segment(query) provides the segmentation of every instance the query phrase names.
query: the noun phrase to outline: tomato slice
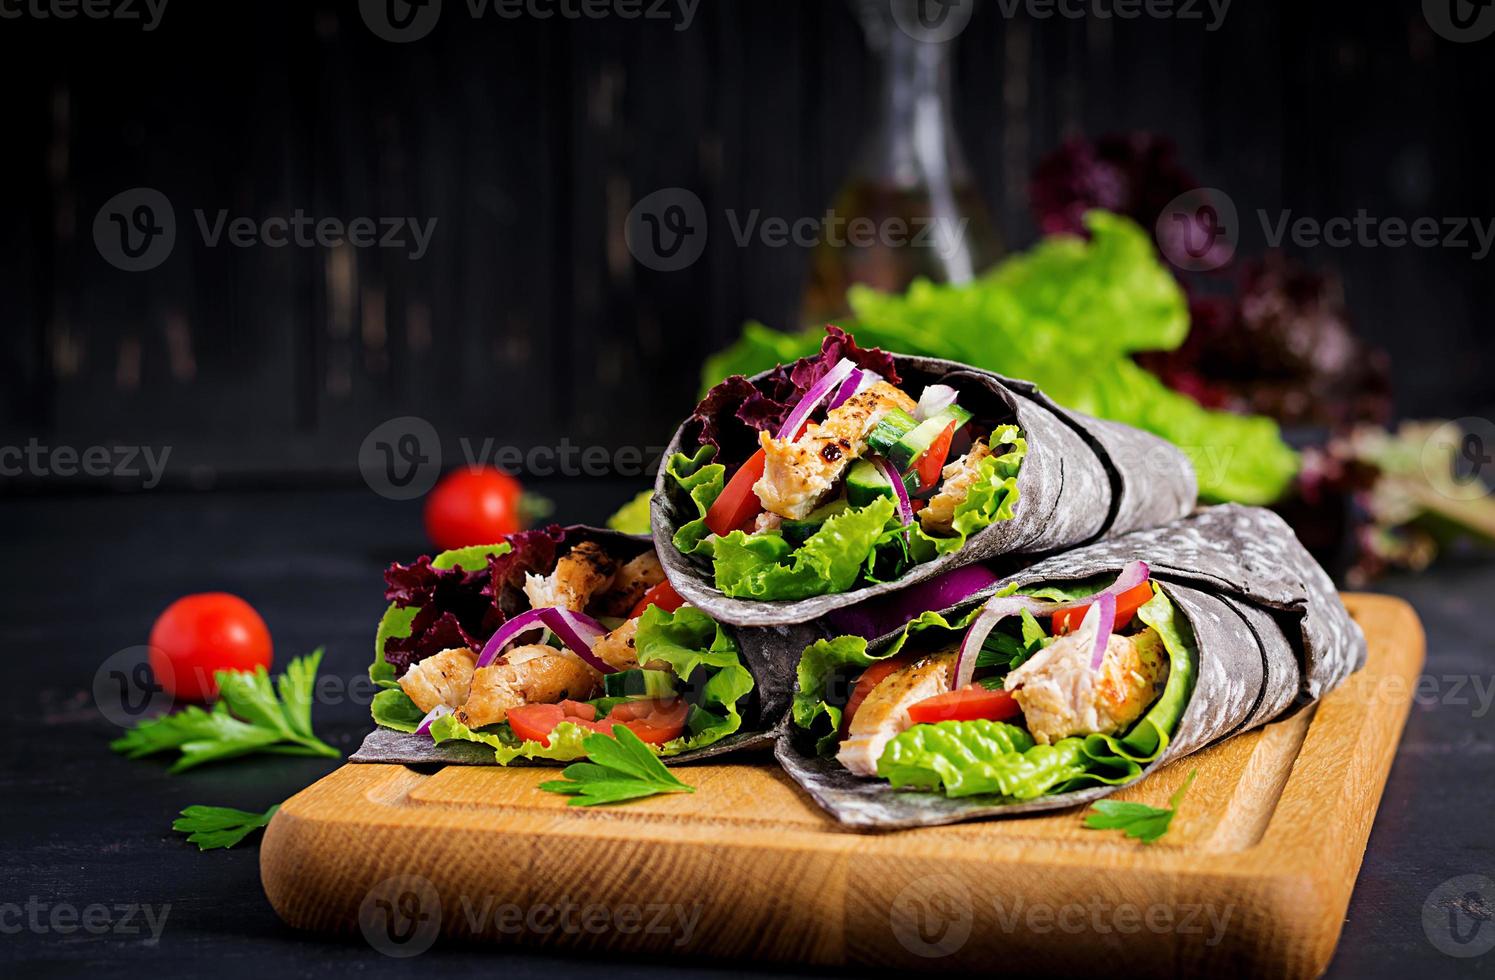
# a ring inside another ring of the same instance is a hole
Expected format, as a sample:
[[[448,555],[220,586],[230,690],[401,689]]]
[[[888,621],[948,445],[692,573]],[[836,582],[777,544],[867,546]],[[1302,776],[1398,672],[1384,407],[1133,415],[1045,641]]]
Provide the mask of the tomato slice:
[[[548,746],[550,733],[562,722],[568,721],[591,728],[597,715],[594,705],[568,700],[553,704],[526,704],[509,710],[506,717],[511,729],[518,738],[528,741],[535,741]]]
[[[849,731],[850,724],[855,714],[862,704],[879,682],[912,660],[906,656],[898,656],[873,663],[861,674],[853,688],[843,712],[842,721],[842,733]]]
[[[936,695],[911,705],[908,710],[910,718],[914,723],[923,724],[950,720],[963,721],[983,719],[1001,722],[1021,714],[1020,706],[1006,690],[989,690],[979,685],[971,685],[966,687]]]
[[[1153,597],[1151,582],[1143,582],[1118,596],[1114,629],[1119,629],[1129,623],[1138,609]],[[1054,613],[1052,624],[1055,635],[1066,634],[1078,629],[1090,607],[1089,604]]]
[[[666,579],[650,588],[642,597],[629,614],[629,618],[635,618],[642,615],[650,605],[656,606],[665,612],[674,612],[683,605],[685,601],[672,587]]]
[[[919,493],[924,492],[934,487],[945,464],[957,426],[953,420],[919,457],[914,466],[919,478]]]
[[[715,534],[724,535],[737,528],[761,511],[761,504],[752,487],[763,475],[766,462],[764,451],[760,449],[751,456],[730,479],[706,514],[706,526]]]
[[[596,723],[604,733],[611,734],[613,725],[620,723],[625,725],[645,743],[660,744],[680,736],[684,729],[690,708],[682,698],[660,700],[640,700],[621,703],[612,710],[607,717]]]

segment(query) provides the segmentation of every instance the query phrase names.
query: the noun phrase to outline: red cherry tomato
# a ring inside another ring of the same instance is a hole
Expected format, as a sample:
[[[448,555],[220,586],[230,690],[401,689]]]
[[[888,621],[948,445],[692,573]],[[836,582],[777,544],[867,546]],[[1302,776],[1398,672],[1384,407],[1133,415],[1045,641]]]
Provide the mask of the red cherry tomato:
[[[1153,598],[1153,591],[1150,582],[1143,582],[1117,596],[1114,630],[1119,630],[1131,621],[1137,610]],[[1066,634],[1078,629],[1090,607],[1088,604],[1055,613],[1052,621],[1054,635]]]
[[[622,703],[613,708],[607,717],[596,723],[604,733],[611,734],[614,724],[622,723],[643,741],[652,744],[659,744],[678,737],[683,732],[688,715],[689,707],[683,699],[676,698],[665,700],[640,700]]]
[[[717,535],[724,535],[740,527],[759,513],[762,509],[761,501],[753,490],[753,486],[763,475],[766,464],[765,452],[760,449],[753,454],[737,471],[727,483],[721,493],[708,510],[705,520],[707,528]]]
[[[957,425],[953,420],[920,456],[914,466],[919,478],[919,492],[924,492],[934,487],[939,479],[949,453]]]
[[[593,727],[595,716],[595,707],[589,704],[568,700],[553,704],[546,703],[528,704],[507,711],[507,720],[514,734],[521,739],[549,746],[549,735],[557,725],[567,721],[589,728]]]
[[[522,488],[514,477],[490,467],[463,467],[444,475],[426,499],[424,517],[427,534],[438,549],[449,550],[471,546],[492,544],[520,529]]]
[[[659,607],[662,611],[672,613],[678,609],[684,604],[685,600],[675,591],[667,580],[659,583],[648,590],[629,614],[629,618],[635,618],[642,615],[650,605]]]
[[[1021,708],[1006,690],[989,690],[975,684],[967,687],[933,696],[911,705],[908,710],[911,721],[917,724],[934,723],[947,720],[964,721],[982,719],[1002,722],[1021,714]]]
[[[227,593],[205,593],[186,596],[172,603],[155,621],[149,637],[149,660],[157,681],[174,697],[185,700],[204,701],[216,696],[217,688],[213,675],[217,670],[250,670],[263,665],[267,670],[272,662],[272,642],[268,628],[257,612],[243,599]]]

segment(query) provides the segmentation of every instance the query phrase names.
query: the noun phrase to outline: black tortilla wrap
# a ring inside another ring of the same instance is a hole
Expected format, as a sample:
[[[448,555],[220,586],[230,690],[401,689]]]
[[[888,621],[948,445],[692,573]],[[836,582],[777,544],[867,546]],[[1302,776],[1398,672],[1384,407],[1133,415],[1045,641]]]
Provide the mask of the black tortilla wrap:
[[[754,627],[808,622],[855,603],[896,591],[960,567],[1006,555],[1032,555],[1081,546],[1103,538],[1164,524],[1188,513],[1195,506],[1197,486],[1193,469],[1185,454],[1168,442],[1143,431],[1061,408],[1031,384],[945,360],[892,354],[905,391],[919,392],[927,384],[946,383],[957,389],[960,404],[985,423],[1017,423],[1028,448],[1017,477],[1018,497],[1014,519],[994,523],[972,535],[961,551],[914,566],[897,580],[840,593],[797,600],[758,601],[726,597],[715,586],[710,562],[681,554],[672,544],[676,531],[698,515],[693,502],[671,486],[662,466],[651,503],[651,524],[659,556],[671,583],[679,594],[723,623]],[[666,451],[666,458],[677,452],[693,455],[697,447],[688,423],[678,428]]]
[[[747,697],[741,730],[708,746],[664,758],[666,764],[700,761],[730,752],[769,748],[774,742],[779,729],[775,722],[785,716],[795,685],[795,660],[784,651],[802,649],[817,637],[805,627],[785,627],[765,629],[738,629],[726,626],[754,680],[754,689]],[[497,765],[492,747],[468,741],[433,742],[431,737],[376,727],[348,760],[355,763]],[[629,535],[607,529],[580,525],[563,527],[565,547],[589,540],[602,544],[611,555],[625,562],[652,548],[652,541],[644,535]],[[549,760],[519,760],[509,765],[566,765]]]
[[[949,616],[961,615],[1012,582],[1022,586],[1074,581],[1116,574],[1131,560],[1144,560],[1192,633],[1198,660],[1196,684],[1167,748],[1137,779],[1173,760],[1273,720],[1297,704],[1311,703],[1337,686],[1365,662],[1366,641],[1325,574],[1278,515],[1263,509],[1226,505],[1201,510],[1166,527],[1135,533],[1042,560],[946,611]],[[1002,804],[987,798],[950,799],[938,793],[896,791],[883,781],[854,776],[833,759],[817,757],[803,733],[791,728],[775,749],[784,769],[827,811],[849,826],[890,829],[930,825],[1072,807],[1106,796],[1119,787],[1099,786],[1024,802]],[[873,650],[888,643],[889,636],[871,642]]]

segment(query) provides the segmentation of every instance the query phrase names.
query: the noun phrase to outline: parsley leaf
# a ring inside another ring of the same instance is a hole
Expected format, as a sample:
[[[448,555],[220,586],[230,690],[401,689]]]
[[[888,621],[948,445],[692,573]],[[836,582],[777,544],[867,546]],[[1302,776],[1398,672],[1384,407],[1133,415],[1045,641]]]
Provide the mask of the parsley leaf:
[[[339,751],[314,736],[311,725],[311,704],[316,675],[323,651],[320,647],[311,654],[291,661],[278,680],[279,697],[263,665],[253,671],[216,671],[219,696],[211,711],[195,706],[158,718],[145,720],[111,743],[111,748],[133,759],[175,749],[182,753],[169,771],[179,772],[207,763],[259,752],[301,756],[342,757]]]
[[[1092,812],[1086,815],[1084,826],[1088,829],[1120,829],[1128,836],[1151,844],[1167,832],[1183,796],[1192,784],[1197,774],[1197,770],[1192,770],[1185,781],[1169,800],[1169,808],[1162,809],[1139,803],[1105,800],[1098,801],[1092,805]]]
[[[197,844],[200,850],[232,847],[253,831],[266,826],[281,806],[277,804],[261,814],[230,808],[198,805],[188,806],[172,824],[173,830],[189,834],[188,841]]]
[[[585,736],[582,743],[590,761],[572,764],[562,771],[563,780],[548,781],[539,785],[541,790],[574,797],[568,804],[574,806],[588,806],[616,803],[663,793],[694,792],[694,788],[677,779],[642,740],[624,725],[614,725],[612,736],[596,733]]]

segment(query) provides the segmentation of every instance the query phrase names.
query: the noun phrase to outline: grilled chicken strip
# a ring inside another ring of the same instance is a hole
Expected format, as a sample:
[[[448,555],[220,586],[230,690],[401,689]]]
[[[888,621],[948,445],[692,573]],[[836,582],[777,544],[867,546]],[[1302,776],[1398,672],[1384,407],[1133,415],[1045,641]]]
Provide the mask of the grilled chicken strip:
[[[965,501],[979,474],[979,463],[992,453],[984,442],[977,440],[963,457],[945,466],[942,471],[942,481],[940,489],[918,513],[923,529],[932,534],[948,534],[953,530],[954,510]]]
[[[636,635],[640,619],[636,617],[628,620],[599,640],[592,648],[592,652],[611,666],[620,670],[634,669],[640,667],[636,646]],[[644,665],[645,669],[669,670],[670,666],[666,661],[653,660]]]
[[[765,453],[765,472],[753,488],[765,509],[783,518],[796,520],[805,518],[831,490],[846,468],[867,449],[866,438],[881,418],[894,408],[912,411],[917,403],[905,393],[886,382],[877,382],[829,412],[824,422],[811,424],[800,438],[780,440],[772,437],[765,431],[760,432],[760,443]]]
[[[558,560],[555,570],[548,577],[530,573],[526,575],[524,590],[532,608],[554,607],[582,613],[592,596],[610,588],[619,569],[619,563],[609,556],[601,545],[592,541],[582,541]]]
[[[862,776],[875,776],[879,759],[889,741],[912,725],[907,709],[915,703],[949,690],[956,657],[954,652],[932,654],[891,673],[873,688],[856,712],[836,758],[847,769]]]
[[[663,570],[655,552],[651,549],[639,555],[622,566],[615,575],[608,592],[595,603],[595,610],[598,615],[609,616],[626,616],[650,588],[664,580]]]
[[[1120,732],[1141,717],[1162,691],[1168,677],[1169,665],[1166,651],[1156,631],[1148,629],[1134,636],[1110,635],[1100,671],[1091,670],[1092,644],[1077,632],[1060,638],[1009,674],[1004,685],[1021,707],[1028,729],[1038,743],[1050,744],[1070,735]]]
[[[530,703],[554,703],[564,699],[585,700],[592,697],[599,684],[600,675],[574,654],[565,650],[538,644],[512,648],[497,662],[474,672],[466,702],[456,713],[458,720],[472,729],[505,721],[509,709]]]
[[[410,667],[399,681],[400,687],[422,712],[429,712],[439,704],[456,709],[467,700],[477,657],[467,648],[454,648],[436,654]]]

